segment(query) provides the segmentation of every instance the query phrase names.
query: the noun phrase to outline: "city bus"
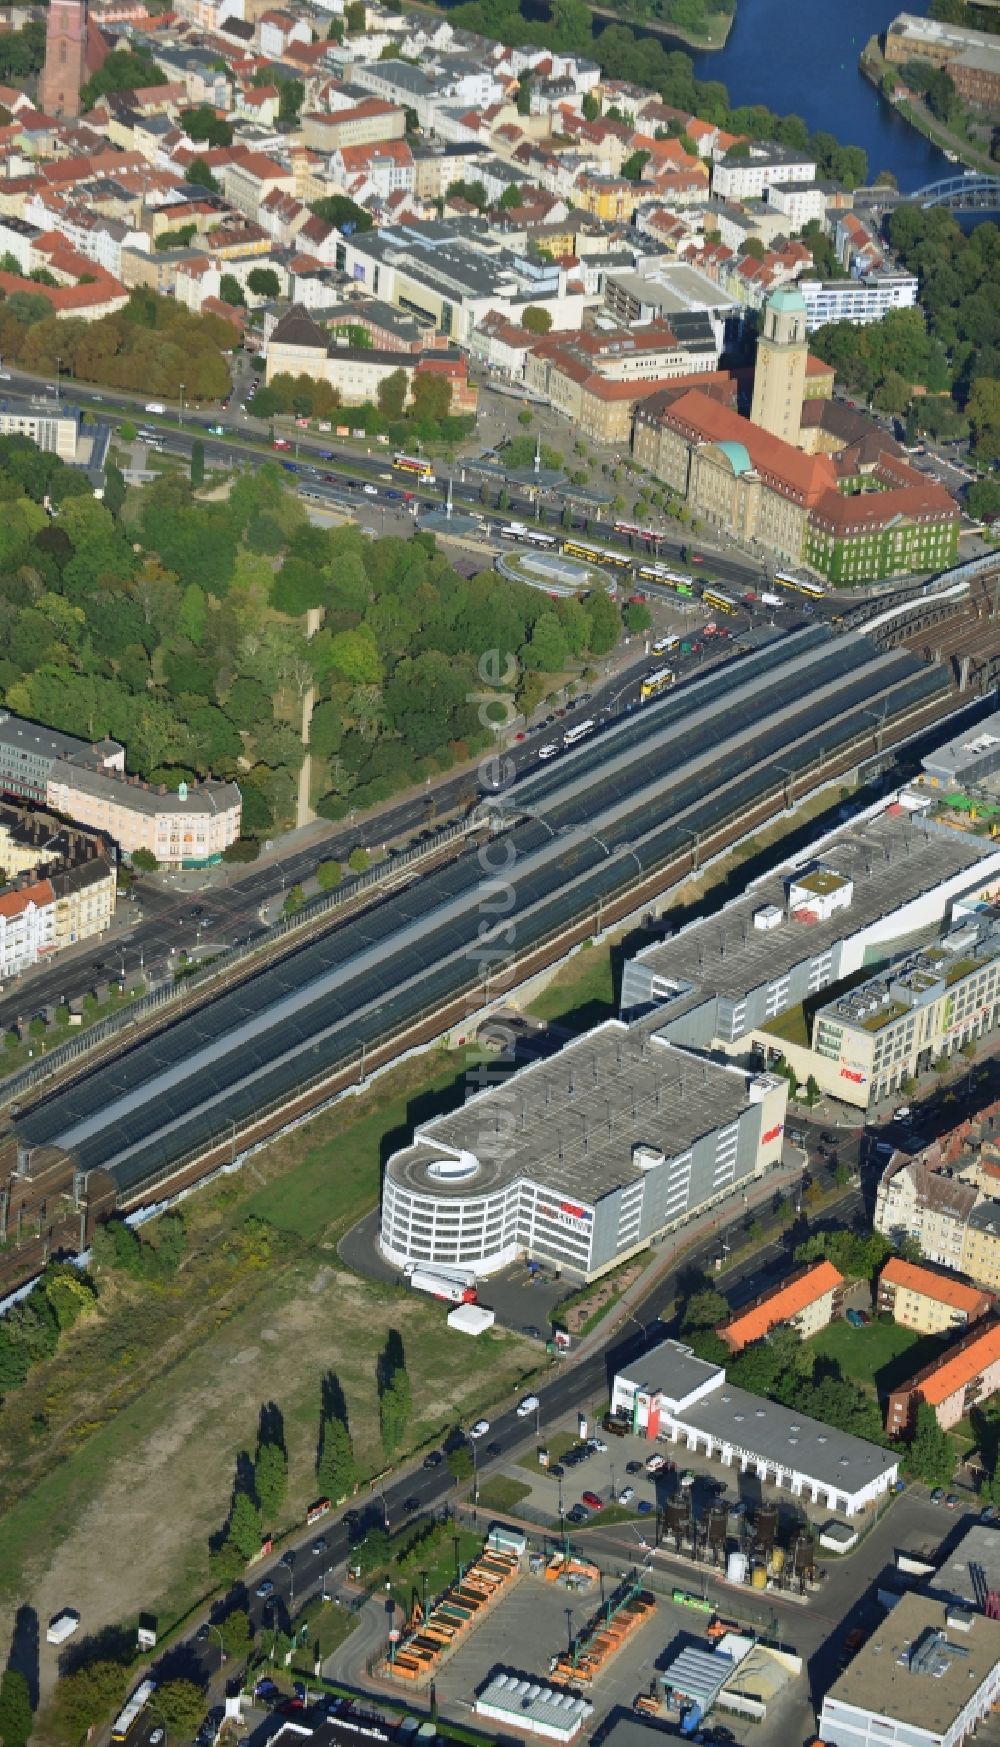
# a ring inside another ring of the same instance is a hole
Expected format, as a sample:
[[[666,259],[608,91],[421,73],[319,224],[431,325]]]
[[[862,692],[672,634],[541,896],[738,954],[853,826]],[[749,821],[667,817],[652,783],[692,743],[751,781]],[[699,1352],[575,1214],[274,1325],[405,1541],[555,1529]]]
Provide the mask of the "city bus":
[[[702,600],[704,605],[724,614],[733,615],[737,613],[738,609],[736,603],[728,596],[713,587],[706,587],[702,594]]]
[[[572,539],[563,541],[562,551],[566,555],[596,566],[609,565],[622,569],[631,569],[632,561],[627,555],[614,551]]]
[[[563,736],[563,747],[570,747],[576,744],[593,731],[596,724],[591,718],[577,724],[565,732]]]
[[[641,682],[640,691],[640,702],[644,703],[658,696],[674,683],[675,675],[673,670],[667,666],[653,671],[645,676]]]
[[[119,1743],[127,1740],[156,1689],[156,1682],[148,1679],[137,1687],[120,1712],[111,1727],[111,1741]]]
[[[526,543],[533,546],[543,548],[551,548],[557,544],[557,537],[551,534],[535,528],[527,528],[522,536]]]
[[[435,476],[430,461],[422,457],[407,455],[401,452],[394,455],[393,462],[394,468],[426,481],[433,481]]]
[[[798,577],[791,573],[783,572],[776,572],[774,579],[775,584],[806,596],[811,599],[818,600],[824,598],[826,592],[824,588],[811,580]]]
[[[652,646],[652,652],[657,655],[666,654],[678,647],[680,640],[676,634],[668,634],[655,641]]]
[[[645,581],[657,583],[669,589],[681,598],[692,598],[694,593],[691,579],[671,570],[662,563],[638,565],[636,572],[638,578]]]

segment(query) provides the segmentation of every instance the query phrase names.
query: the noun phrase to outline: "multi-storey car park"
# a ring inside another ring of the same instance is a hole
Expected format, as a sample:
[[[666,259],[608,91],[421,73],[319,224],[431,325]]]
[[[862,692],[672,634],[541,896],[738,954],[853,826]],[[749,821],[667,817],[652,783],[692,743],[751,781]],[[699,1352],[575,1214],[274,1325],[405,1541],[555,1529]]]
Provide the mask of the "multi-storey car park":
[[[623,721],[523,784],[511,795],[513,825],[504,835],[307,945],[21,1114],[1,1165],[29,1175],[39,1148],[55,1146],[72,1160],[80,1182],[96,1171],[126,1207],[152,1195],[153,1188],[214,1149],[236,1150],[237,1137],[255,1122],[354,1067],[365,1050],[404,1045],[435,1014],[462,998],[472,1012],[501,984],[513,941],[519,959],[577,926],[580,918],[630,890],[649,890],[653,875],[737,820],[752,822],[789,790],[797,775],[833,766],[847,754],[864,758],[885,735],[946,707],[950,681],[943,668],[924,665],[906,651],[886,654],[854,632],[837,638],[818,625],[754,650]],[[498,879],[510,885],[501,913],[495,900]]]
[[[648,1023],[629,1027],[615,1020],[597,1028],[550,1059],[523,1069],[513,1080],[473,1097],[465,1106],[428,1124],[388,1161],[383,1190],[381,1248],[389,1259],[490,1273],[525,1253],[551,1261],[569,1273],[588,1278],[648,1244],[650,1236],[681,1225],[693,1209],[721,1201],[780,1161],[788,1082],[716,1065],[668,1045]]]

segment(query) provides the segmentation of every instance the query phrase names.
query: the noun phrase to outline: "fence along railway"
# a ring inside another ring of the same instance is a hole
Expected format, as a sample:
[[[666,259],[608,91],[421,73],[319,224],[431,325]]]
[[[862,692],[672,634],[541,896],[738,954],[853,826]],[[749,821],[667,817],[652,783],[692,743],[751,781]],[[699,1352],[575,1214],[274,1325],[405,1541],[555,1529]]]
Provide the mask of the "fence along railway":
[[[0,1206],[7,1232],[35,1218],[35,1243],[82,1244],[99,1212],[152,1202],[226,1163],[417,1046],[421,1047],[595,933],[648,905],[700,864],[781,811],[820,782],[853,768],[950,713],[957,701],[948,668],[920,660],[909,649],[885,650],[866,637],[816,624],[746,654],[677,690],[522,782],[490,812],[492,829],[485,848],[473,849],[294,952],[20,1113],[0,1149]],[[507,879],[513,897],[501,921],[489,897]]]

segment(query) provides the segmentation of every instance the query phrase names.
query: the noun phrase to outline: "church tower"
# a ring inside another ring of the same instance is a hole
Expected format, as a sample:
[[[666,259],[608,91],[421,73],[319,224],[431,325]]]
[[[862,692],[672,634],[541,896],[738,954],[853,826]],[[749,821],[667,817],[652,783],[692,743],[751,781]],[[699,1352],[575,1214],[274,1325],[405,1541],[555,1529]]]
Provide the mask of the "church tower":
[[[784,286],[775,291],[765,304],[762,330],[758,339],[751,414],[752,423],[793,445],[799,444],[807,358],[806,307],[802,294],[795,286]]]
[[[43,112],[54,117],[73,118],[80,114],[80,91],[84,80],[87,34],[85,0],[50,0],[47,18],[45,60],[40,83],[39,102]]]

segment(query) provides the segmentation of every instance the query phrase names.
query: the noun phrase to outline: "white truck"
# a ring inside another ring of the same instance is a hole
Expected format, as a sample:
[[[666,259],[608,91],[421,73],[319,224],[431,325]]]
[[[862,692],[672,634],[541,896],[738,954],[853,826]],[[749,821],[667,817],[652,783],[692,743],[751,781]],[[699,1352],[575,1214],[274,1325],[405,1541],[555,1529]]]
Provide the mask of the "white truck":
[[[761,603],[765,606],[771,608],[776,608],[781,607],[784,603],[782,597],[769,592],[762,592],[759,598]]]
[[[157,401],[152,401],[145,404],[145,412],[152,414],[164,415],[166,411],[165,404]]]
[[[66,1642],[76,1631],[80,1624],[80,1614],[74,1609],[65,1609],[51,1620],[46,1631],[46,1641],[51,1644],[60,1645]]]
[[[456,1304],[475,1304],[477,1300],[477,1293],[474,1285],[457,1278],[424,1269],[415,1268],[409,1273],[408,1282],[411,1289],[424,1292],[440,1300]]]

